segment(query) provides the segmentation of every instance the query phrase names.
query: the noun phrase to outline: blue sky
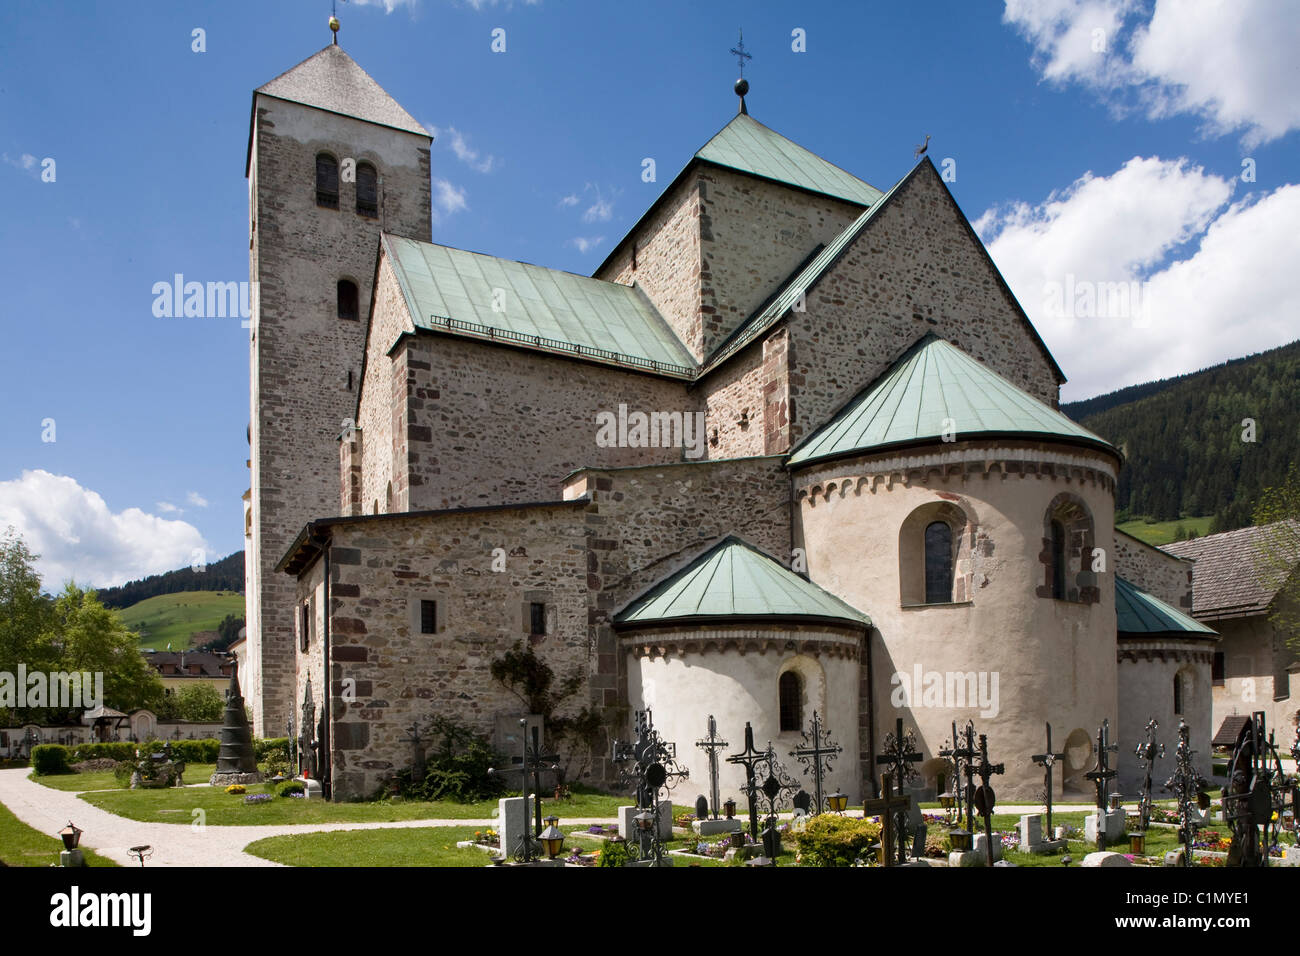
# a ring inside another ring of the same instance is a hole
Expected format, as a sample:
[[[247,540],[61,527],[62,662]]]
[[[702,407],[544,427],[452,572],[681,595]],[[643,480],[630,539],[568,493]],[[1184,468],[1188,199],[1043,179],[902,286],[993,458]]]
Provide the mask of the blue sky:
[[[949,185],[1069,378],[1066,401],[1203,366],[1299,338],[1300,295],[1292,278],[1300,246],[1300,73],[1291,56],[1300,43],[1294,10],[1283,3],[1131,0],[807,4],[682,0],[637,4],[577,0],[526,1],[339,3],[342,46],[419,121],[433,129],[434,241],[589,274],[693,153],[734,114],[735,32],[744,26],[752,116],[884,190],[912,167],[914,146],[930,133],[930,158],[956,175]],[[41,554],[47,588],[69,577],[100,586],[187,564],[196,548],[212,560],[242,547],[241,493],[247,488],[248,338],[238,319],[154,317],[152,286],[179,273],[202,282],[247,280],[247,184],[243,176],[251,91],[329,43],[329,1],[8,3],[0,12],[0,229],[5,415],[0,418],[0,529],[13,524]],[[1113,315],[1059,295],[1093,283],[1133,283],[1131,308]],[[656,159],[658,182],[641,181],[642,158]],[[494,29],[505,29],[506,52],[491,51]]]

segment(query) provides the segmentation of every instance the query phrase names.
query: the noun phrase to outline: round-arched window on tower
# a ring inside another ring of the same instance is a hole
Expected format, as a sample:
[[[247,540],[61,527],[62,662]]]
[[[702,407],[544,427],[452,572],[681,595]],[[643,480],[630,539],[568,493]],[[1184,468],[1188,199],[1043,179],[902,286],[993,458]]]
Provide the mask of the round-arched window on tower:
[[[339,209],[339,171],[337,159],[327,153],[321,153],[316,156],[316,205],[326,208]]]
[[[356,166],[356,214],[369,218],[378,218],[378,177],[376,169],[371,163],[363,162]]]
[[[339,319],[351,320],[355,321],[359,319],[358,289],[355,283],[345,278],[337,282],[337,313]]]

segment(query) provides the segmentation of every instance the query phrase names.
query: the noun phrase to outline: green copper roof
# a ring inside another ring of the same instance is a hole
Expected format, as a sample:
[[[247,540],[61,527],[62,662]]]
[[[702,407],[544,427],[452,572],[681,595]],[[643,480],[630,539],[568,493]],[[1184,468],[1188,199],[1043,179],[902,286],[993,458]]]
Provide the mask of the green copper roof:
[[[860,626],[870,625],[870,618],[737,537],[729,536],[686,566],[651,588],[614,617],[619,626],[726,618],[809,618],[848,622]]]
[[[950,343],[931,333],[916,343],[886,373],[852,399],[837,415],[796,447],[788,462],[793,465],[890,446],[940,440],[949,429],[960,440],[987,435],[1045,437],[1089,444],[1114,451],[1104,440],[1015,386]]]
[[[694,371],[694,360],[647,298],[638,288],[388,234],[382,238],[417,328],[438,330],[686,378]]]
[[[696,158],[779,182],[842,199],[865,206],[875,203],[882,195],[880,191],[742,113],[737,115],[718,133],[695,154]]]
[[[1117,575],[1115,581],[1115,600],[1117,616],[1117,632],[1124,634],[1147,634],[1177,632],[1216,635],[1215,631],[1160,600]]]

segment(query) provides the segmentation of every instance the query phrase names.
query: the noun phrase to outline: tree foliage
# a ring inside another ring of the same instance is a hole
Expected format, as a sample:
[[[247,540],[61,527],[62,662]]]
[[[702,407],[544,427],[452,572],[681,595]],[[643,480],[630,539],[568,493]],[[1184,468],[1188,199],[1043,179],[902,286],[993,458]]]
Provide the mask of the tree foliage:
[[[127,631],[115,614],[103,606],[93,590],[84,590],[71,582],[54,598],[42,595],[40,578],[34,567],[37,558],[11,528],[0,541],[0,670],[16,674],[21,664],[29,672],[76,672],[103,673],[103,704],[126,712],[141,707],[155,707],[163,696],[162,683],[140,654],[136,636]],[[46,707],[23,709],[21,713],[0,713],[8,724],[18,720],[42,723],[66,721],[79,715],[78,711]]]

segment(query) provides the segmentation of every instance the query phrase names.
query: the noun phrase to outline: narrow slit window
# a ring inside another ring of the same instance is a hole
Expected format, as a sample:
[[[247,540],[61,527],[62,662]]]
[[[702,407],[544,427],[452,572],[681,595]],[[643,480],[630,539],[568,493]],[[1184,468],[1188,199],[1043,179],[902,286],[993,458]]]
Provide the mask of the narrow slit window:
[[[435,600],[421,600],[420,605],[420,625],[422,634],[432,634],[436,633],[437,605]]]
[[[546,603],[534,602],[530,604],[530,634],[534,636],[546,636]]]
[[[347,279],[338,281],[337,288],[337,311],[339,319],[356,321],[359,317],[358,292],[356,284]]]

